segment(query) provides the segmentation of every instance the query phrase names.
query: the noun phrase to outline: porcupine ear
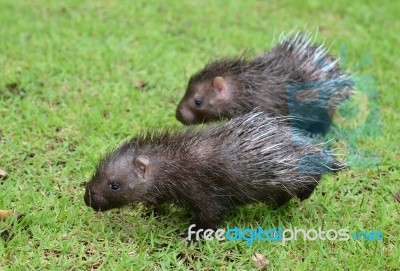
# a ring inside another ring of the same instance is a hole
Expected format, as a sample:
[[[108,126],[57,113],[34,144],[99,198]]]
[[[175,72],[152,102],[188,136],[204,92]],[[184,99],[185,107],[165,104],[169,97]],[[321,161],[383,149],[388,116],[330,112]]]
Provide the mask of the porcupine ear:
[[[226,96],[228,91],[228,87],[227,83],[222,76],[218,76],[213,79],[213,83],[214,91],[218,92],[216,93],[224,97],[225,96]]]
[[[136,168],[139,172],[141,178],[140,180],[144,182],[148,181],[150,173],[150,160],[148,156],[143,155],[139,155],[135,160],[134,164]]]

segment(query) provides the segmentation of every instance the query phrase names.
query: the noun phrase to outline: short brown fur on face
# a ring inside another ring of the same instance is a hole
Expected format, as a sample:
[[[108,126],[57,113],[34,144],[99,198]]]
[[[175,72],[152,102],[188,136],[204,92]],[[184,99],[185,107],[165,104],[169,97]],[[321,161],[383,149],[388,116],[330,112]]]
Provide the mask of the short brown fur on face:
[[[104,211],[115,208],[121,207],[129,203],[138,202],[141,196],[145,192],[149,185],[151,178],[151,168],[153,165],[149,157],[142,155],[135,157],[134,153],[125,146],[113,154],[106,157],[98,167],[90,182],[87,185],[84,198],[85,204],[98,211]]]
[[[227,78],[220,76],[215,76],[214,78],[205,80],[197,83],[195,80],[190,80],[186,93],[179,104],[176,113],[177,119],[183,123],[188,125],[217,120],[222,118],[227,114],[226,110],[231,103],[232,95],[236,91],[233,83]]]

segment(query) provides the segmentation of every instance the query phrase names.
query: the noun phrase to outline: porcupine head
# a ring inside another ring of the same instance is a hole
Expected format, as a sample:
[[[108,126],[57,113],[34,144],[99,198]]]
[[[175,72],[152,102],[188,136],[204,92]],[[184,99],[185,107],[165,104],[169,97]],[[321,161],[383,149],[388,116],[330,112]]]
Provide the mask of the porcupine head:
[[[148,203],[155,203],[156,199],[147,194],[151,187],[152,168],[153,164],[149,157],[145,155],[135,155],[132,150],[128,149],[122,149],[103,160],[103,161],[98,167],[90,182],[87,184],[84,199],[86,205],[91,207],[97,211],[104,211],[115,208],[118,208],[131,203],[143,202]]]
[[[178,106],[176,112],[176,118],[181,122],[188,125],[211,121],[220,119],[222,117],[226,117],[234,114],[230,114],[234,109],[233,96],[238,84],[232,75],[222,72],[230,69],[223,68],[224,62],[218,63],[221,68],[211,65],[190,78],[185,94]]]

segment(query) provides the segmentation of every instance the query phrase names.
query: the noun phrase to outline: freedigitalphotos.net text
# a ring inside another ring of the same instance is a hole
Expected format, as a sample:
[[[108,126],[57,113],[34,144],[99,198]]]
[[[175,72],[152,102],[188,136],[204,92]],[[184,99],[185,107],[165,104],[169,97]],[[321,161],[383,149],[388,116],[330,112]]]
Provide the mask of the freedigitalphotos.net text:
[[[323,241],[327,240],[332,241],[336,240],[341,241],[347,241],[351,239],[358,240],[379,241],[383,241],[383,233],[380,231],[362,231],[352,234],[348,228],[338,229],[340,230],[332,229],[324,230],[320,227],[317,229],[310,229],[306,230],[296,227],[293,229],[284,229],[281,227],[276,228],[278,229],[271,228],[267,230],[263,230],[260,226],[255,229],[241,229],[237,227],[231,228],[227,230],[223,229],[214,230],[210,229],[203,229],[193,230],[197,226],[193,224],[188,227],[188,241],[203,239],[209,241],[215,239],[220,240],[227,240],[232,241],[237,240],[241,240],[245,241],[247,246],[250,246],[255,240],[268,241],[280,241],[284,245],[289,241],[297,240],[312,241],[319,240]]]

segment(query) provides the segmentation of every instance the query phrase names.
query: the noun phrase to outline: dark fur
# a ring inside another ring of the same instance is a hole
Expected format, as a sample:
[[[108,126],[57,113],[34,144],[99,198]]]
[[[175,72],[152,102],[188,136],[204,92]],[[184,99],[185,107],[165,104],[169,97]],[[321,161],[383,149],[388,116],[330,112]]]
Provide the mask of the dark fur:
[[[341,72],[336,60],[326,52],[322,45],[312,44],[310,35],[299,34],[290,38],[283,38],[279,44],[269,52],[250,60],[244,58],[222,59],[212,62],[190,78],[186,92],[179,104],[176,113],[177,119],[186,124],[195,124],[227,118],[231,118],[236,115],[248,112],[257,107],[271,116],[291,116],[291,124],[295,127],[314,133],[326,133],[331,123],[332,116],[338,104],[353,93],[353,81],[346,75]],[[217,101],[212,85],[212,79],[218,76],[223,77],[231,87],[232,95],[228,101]],[[194,103],[195,98],[203,101],[202,106],[196,107]],[[304,98],[303,102],[297,98],[299,94]],[[311,98],[317,93],[317,98]]]
[[[103,159],[86,188],[85,203],[97,210],[103,211],[132,203],[139,202],[158,205],[169,200],[176,200],[194,214],[194,221],[199,228],[214,228],[223,220],[224,214],[234,206],[257,202],[280,205],[286,203],[295,195],[302,200],[308,198],[318,183],[322,174],[343,169],[344,165],[334,160],[332,154],[320,144],[314,144],[306,137],[282,124],[280,120],[269,118],[263,113],[252,112],[221,125],[210,125],[202,128],[190,127],[182,131],[147,132],[130,140]],[[151,174],[146,182],[140,182],[138,169],[133,165],[140,154],[149,157],[151,168]],[[118,183],[121,189],[116,192],[110,190],[110,183]]]

